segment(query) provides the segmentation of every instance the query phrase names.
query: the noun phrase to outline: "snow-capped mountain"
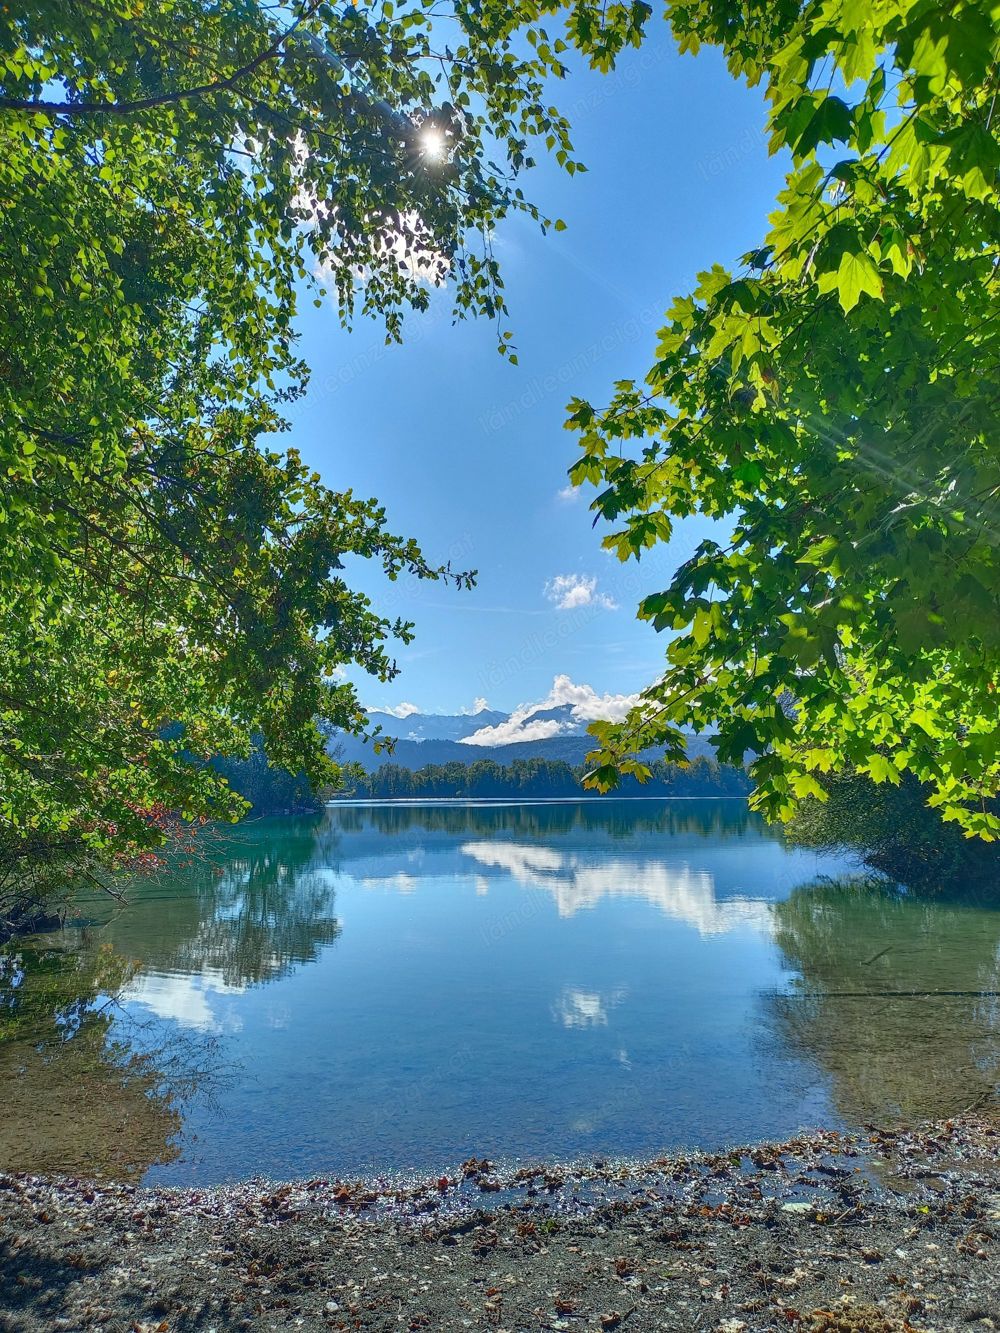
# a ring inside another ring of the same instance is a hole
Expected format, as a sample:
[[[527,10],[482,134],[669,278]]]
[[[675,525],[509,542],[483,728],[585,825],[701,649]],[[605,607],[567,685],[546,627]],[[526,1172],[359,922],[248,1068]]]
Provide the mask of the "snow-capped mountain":
[[[473,711],[452,714],[428,713],[407,702],[397,707],[367,710],[372,726],[381,726],[383,736],[396,740],[392,753],[375,754],[371,746],[356,738],[339,734],[334,740],[343,760],[359,762],[370,769],[390,762],[413,770],[427,765],[454,762],[469,764],[484,758],[503,763],[531,757],[559,759],[576,766],[595,745],[587,730],[592,720],[621,720],[638,699],[636,695],[600,695],[590,686],[576,684],[566,675],[556,677],[546,699],[521,705],[509,713],[489,708],[484,699],[477,700]],[[715,753],[707,741],[693,737],[688,749],[691,756]]]
[[[509,714],[484,708],[475,713],[446,714],[425,714],[417,711],[400,716],[396,713],[371,708],[368,713],[371,724],[381,726],[383,733],[401,740],[419,741],[436,740],[460,741],[485,727],[496,726],[509,720]]]

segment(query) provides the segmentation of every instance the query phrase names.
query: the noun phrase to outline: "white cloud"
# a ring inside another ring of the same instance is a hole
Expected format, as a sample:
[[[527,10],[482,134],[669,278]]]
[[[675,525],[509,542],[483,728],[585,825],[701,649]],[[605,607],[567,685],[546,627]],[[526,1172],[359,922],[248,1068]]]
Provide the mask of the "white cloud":
[[[558,501],[567,504],[577,503],[582,497],[582,490],[578,487],[572,485],[568,485],[558,490],[556,497]]]
[[[617,609],[617,605],[610,596],[597,590],[597,576],[573,574],[557,575],[546,583],[544,593],[547,599],[554,603],[558,610],[569,610],[592,606],[596,608],[611,610]]]
[[[461,710],[462,714],[473,716],[489,709],[489,703],[485,697],[478,697],[474,699],[471,708]]]
[[[539,719],[526,722],[523,716],[513,715],[509,720],[491,727],[482,727],[471,736],[460,739],[458,743],[476,746],[500,746],[520,742],[545,740],[563,734],[572,729],[571,725],[555,719]]]
[[[575,684],[567,674],[559,674],[554,679],[552,689],[546,701],[540,706],[546,708],[564,704],[572,705],[574,718],[581,721],[607,720],[612,721],[622,721],[629,710],[639,702],[640,695],[609,694],[599,695],[589,684]]]
[[[403,702],[394,707],[388,706],[384,706],[377,709],[370,709],[369,712],[376,712],[392,716],[401,719],[405,718],[411,715],[420,713],[421,709],[417,706],[409,702]]]
[[[555,677],[549,695],[543,701],[519,705],[507,721],[494,726],[481,728],[459,743],[482,746],[498,746],[516,742],[544,740],[563,734],[577,734],[586,723],[597,720],[620,721],[639,701],[640,695],[599,695],[590,685],[574,683],[568,675],[560,674]],[[569,717],[564,719],[535,717],[537,713],[567,706],[571,709]]]
[[[546,875],[555,875],[563,868],[564,856],[560,851],[539,845],[528,845],[499,841],[475,841],[463,844],[461,850],[464,855],[471,856],[482,865],[503,870],[518,882],[536,888]]]

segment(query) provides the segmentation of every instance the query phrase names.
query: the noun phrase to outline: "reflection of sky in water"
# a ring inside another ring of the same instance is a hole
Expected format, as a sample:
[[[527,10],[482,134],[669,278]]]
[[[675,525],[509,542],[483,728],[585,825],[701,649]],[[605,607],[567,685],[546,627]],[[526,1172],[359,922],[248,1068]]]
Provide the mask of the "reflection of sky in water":
[[[999,931],[988,913],[972,917],[800,887],[822,870],[835,875],[846,866],[788,849],[736,802],[610,802],[580,807],[336,808],[319,822],[267,821],[245,826],[205,862],[136,886],[132,905],[79,945],[106,944],[142,963],[113,1030],[127,1042],[130,1015],[142,1022],[147,1050],[174,1032],[213,1039],[230,1074],[208,1094],[185,1102],[179,1161],[153,1169],[152,1178],[172,1182],[449,1166],[471,1154],[526,1157],[655,1153],[671,1146],[736,1142],[923,1105],[929,1080],[907,1073],[905,1052],[921,1041],[925,1065],[940,1064],[967,1105],[993,1067],[995,1015],[972,1002],[951,1010],[890,1009],[884,1044],[865,1004],[837,999],[838,987],[897,986],[927,975],[974,987],[994,964]],[[851,1061],[854,1049],[865,1051],[864,1070]]]
[[[566,1027],[608,1027],[608,1013],[625,998],[626,993],[623,988],[607,994],[586,991],[568,986],[563,991],[553,1009],[554,1017]]]
[[[593,907],[604,898],[624,897],[641,899],[657,907],[664,915],[687,923],[704,935],[724,932],[742,924],[754,925],[765,931],[770,928],[770,916],[766,902],[739,897],[719,902],[716,897],[714,879],[708,871],[694,869],[685,862],[673,867],[661,861],[641,861],[615,857],[594,864],[573,854],[528,845],[477,842],[464,844],[461,851],[484,865],[505,871],[518,883],[552,892],[561,918]]]
[[[223,1011],[213,1000],[213,996],[243,995],[246,987],[229,985],[216,970],[209,968],[197,973],[169,973],[153,972],[141,973],[122,995],[123,1002],[141,1006],[155,1016],[201,1031],[217,1033],[222,1031],[237,1032],[243,1026],[239,1013]]]

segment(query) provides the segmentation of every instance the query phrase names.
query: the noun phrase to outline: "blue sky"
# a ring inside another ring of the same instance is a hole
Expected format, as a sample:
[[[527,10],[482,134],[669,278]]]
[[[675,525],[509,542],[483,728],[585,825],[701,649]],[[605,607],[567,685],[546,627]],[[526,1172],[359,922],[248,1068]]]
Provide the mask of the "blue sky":
[[[389,686],[356,674],[363,703],[377,707],[413,703],[424,711],[457,712],[482,699],[503,710],[548,697],[554,677],[562,674],[603,694],[632,694],[654,678],[662,662],[664,643],[634,616],[639,597],[662,586],[699,536],[697,522],[679,530],[671,544],[628,566],[602,551],[588,511],[591,489],[566,499],[566,470],[575,457],[574,438],[563,429],[566,402],[575,394],[604,403],[616,378],[642,375],[652,360],[656,331],[673,296],[691,289],[698,270],[735,259],[760,241],[782,179],[782,162],[767,155],[762,95],[733,81],[714,51],[680,58],[661,27],[651,45],[627,55],[609,79],[583,71],[556,89],[554,99],[573,121],[575,147],[589,171],[571,178],[545,157],[523,182],[527,194],[568,229],[545,236],[527,219],[509,218],[496,238],[520,363],[513,368],[497,354],[495,328],[471,321],[452,327],[447,292],[437,296],[431,313],[410,318],[405,345],[386,348],[378,326],[361,322],[348,334],[329,305],[303,314],[301,352],[313,370],[309,395],[294,408],[292,441],[331,486],[381,498],[394,531],[418,538],[429,558],[479,570],[478,588],[468,593],[407,580],[391,586],[372,571],[352,569],[352,580],[386,610],[417,622],[417,639],[397,654],[402,672]]]

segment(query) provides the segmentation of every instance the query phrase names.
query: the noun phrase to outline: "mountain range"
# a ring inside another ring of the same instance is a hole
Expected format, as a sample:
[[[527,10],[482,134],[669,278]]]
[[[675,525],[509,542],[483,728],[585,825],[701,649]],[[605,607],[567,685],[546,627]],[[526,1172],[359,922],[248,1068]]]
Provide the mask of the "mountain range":
[[[478,711],[451,715],[411,712],[401,717],[393,713],[376,709],[367,710],[372,726],[379,725],[387,735],[403,740],[416,742],[435,741],[460,741],[473,735],[485,727],[494,727],[510,721],[510,714],[482,707]]]
[[[432,764],[439,765],[454,762],[470,764],[480,759],[507,765],[518,759],[541,758],[561,760],[573,766],[581,764],[595,743],[587,730],[591,717],[580,716],[579,704],[545,702],[537,706],[525,705],[509,713],[482,707],[474,713],[445,714],[423,713],[415,709],[402,716],[375,708],[367,711],[372,726],[380,725],[384,736],[395,738],[394,751],[377,753],[360,738],[338,733],[332,741],[344,762],[359,762],[368,770],[390,763],[413,770]],[[714,749],[706,738],[691,736],[688,755],[714,757]]]

